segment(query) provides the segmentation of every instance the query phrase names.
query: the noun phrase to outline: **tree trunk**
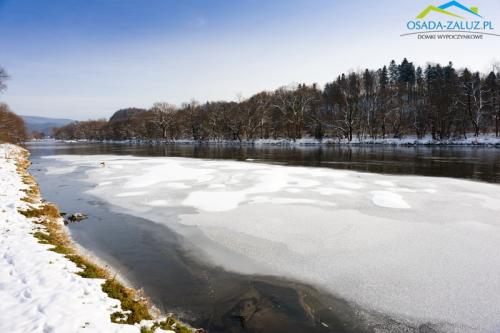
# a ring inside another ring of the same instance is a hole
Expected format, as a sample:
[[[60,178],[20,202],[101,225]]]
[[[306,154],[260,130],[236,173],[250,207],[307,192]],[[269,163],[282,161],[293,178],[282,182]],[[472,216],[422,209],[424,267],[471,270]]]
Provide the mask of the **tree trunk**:
[[[497,112],[495,120],[496,136],[497,137],[499,137],[499,133],[500,121],[500,112]]]

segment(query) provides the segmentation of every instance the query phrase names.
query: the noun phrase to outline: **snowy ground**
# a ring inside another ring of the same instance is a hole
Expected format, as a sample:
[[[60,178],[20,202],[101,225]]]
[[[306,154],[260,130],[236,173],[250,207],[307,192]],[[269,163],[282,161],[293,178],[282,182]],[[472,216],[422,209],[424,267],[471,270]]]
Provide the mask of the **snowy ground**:
[[[113,156],[50,156],[57,161],[46,171],[53,174],[69,173],[76,167],[87,167],[86,181],[96,184],[90,193],[111,204],[117,209],[164,224],[188,237],[213,263],[238,272],[271,274],[295,279],[321,287],[366,309],[384,313],[416,323],[436,323],[445,330],[500,332],[500,219],[500,185],[452,179],[405,176],[387,176],[329,169],[278,166],[244,162],[175,158],[148,158]],[[105,160],[104,168],[98,165]]]
[[[79,269],[71,262],[59,254],[48,250],[51,246],[38,243],[32,234],[37,226],[17,212],[19,208],[24,208],[26,203],[20,200],[26,194],[20,191],[25,186],[16,170],[15,159],[19,154],[20,149],[12,145],[0,144],[0,321],[0,332],[139,332],[139,326],[113,324],[110,320],[110,314],[120,308],[119,301],[109,298],[101,289],[102,280],[94,279],[85,279],[75,274]]]
[[[319,141],[313,138],[303,138],[293,141],[288,139],[278,140],[273,140],[263,139],[255,140],[254,144],[259,145],[308,145],[331,144],[365,144],[388,145],[460,145],[458,146],[467,145],[496,146],[500,145],[500,137],[497,137],[493,134],[482,134],[476,138],[472,133],[468,133],[467,138],[460,137],[441,140],[433,140],[431,134],[419,139],[415,136],[404,136],[401,138],[392,138],[389,136],[384,139],[380,138],[374,139],[368,137],[366,138],[360,138],[354,137],[352,141],[349,141],[345,139],[340,140],[335,138],[326,138],[321,141]]]
[[[473,133],[468,133],[467,138],[459,137],[442,140],[433,140],[431,134],[419,139],[415,136],[404,136],[401,138],[391,138],[389,134],[385,139],[379,138],[375,139],[369,138],[360,138],[354,137],[350,143],[347,139],[330,138],[326,138],[320,141],[314,138],[306,137],[295,140],[287,139],[267,139],[245,140],[241,141],[233,140],[204,140],[203,143],[212,144],[247,145],[296,146],[308,146],[338,144],[345,144],[349,145],[358,144],[395,145],[448,145],[469,146],[473,145],[486,146],[500,146],[500,137],[496,137],[495,134],[481,134],[476,138]],[[164,143],[187,144],[193,144],[199,141],[186,139],[170,140],[166,141],[158,140],[141,140],[131,139],[120,141],[104,141],[111,143],[150,143],[159,144]],[[90,142],[87,140],[63,140],[67,143]]]

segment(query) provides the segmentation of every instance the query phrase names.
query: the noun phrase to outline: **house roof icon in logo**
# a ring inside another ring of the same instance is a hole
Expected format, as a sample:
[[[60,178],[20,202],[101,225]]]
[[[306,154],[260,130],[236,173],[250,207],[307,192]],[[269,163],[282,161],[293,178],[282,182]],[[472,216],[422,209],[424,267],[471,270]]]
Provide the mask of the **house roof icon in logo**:
[[[417,16],[417,19],[422,19],[426,17],[429,13],[434,12],[462,19],[465,18],[448,10],[452,8],[458,9],[457,8],[467,13],[475,16],[480,18],[484,18],[478,13],[479,11],[477,7],[472,7],[468,8],[457,1],[451,1],[438,7],[431,5],[429,6]]]

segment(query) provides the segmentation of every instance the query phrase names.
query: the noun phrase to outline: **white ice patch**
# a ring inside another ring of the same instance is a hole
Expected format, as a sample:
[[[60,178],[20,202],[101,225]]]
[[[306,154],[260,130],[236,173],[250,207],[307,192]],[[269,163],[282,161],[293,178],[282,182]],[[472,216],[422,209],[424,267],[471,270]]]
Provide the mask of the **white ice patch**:
[[[237,208],[240,203],[245,199],[245,195],[240,192],[231,192],[199,191],[190,193],[187,197],[183,202],[183,205],[187,206],[191,206],[208,212],[217,212],[231,210]]]
[[[146,202],[148,206],[157,207],[167,207],[169,205],[167,200],[153,200],[153,201]]]
[[[341,195],[350,194],[353,192],[350,190],[336,188],[326,187],[319,187],[315,189],[315,191],[321,194],[326,196],[335,195]]]
[[[186,167],[174,162],[170,163],[167,162],[166,164],[158,165],[150,167],[146,167],[143,173],[140,174],[131,179],[125,185],[126,188],[143,188],[164,182],[176,182],[184,180],[191,180],[195,179],[199,182],[208,181],[213,178],[211,175],[214,171],[214,170],[203,168],[203,169],[188,167]]]
[[[167,188],[178,189],[187,189],[192,187],[180,182],[170,182],[163,185],[163,186]]]
[[[68,174],[73,172],[76,170],[76,166],[70,166],[66,167],[49,167],[47,168],[45,173],[48,175],[59,175]]]
[[[392,208],[406,209],[411,207],[403,200],[402,196],[396,193],[385,191],[372,191],[372,200],[374,204],[381,207]]]
[[[69,166],[95,166],[87,172],[86,181],[96,184],[114,178],[112,185],[92,188],[90,193],[129,213],[166,225],[178,232],[187,232],[187,242],[195,229],[202,232],[192,251],[201,251],[216,264],[229,270],[248,273],[277,275],[313,284],[363,307],[419,323],[449,323],[471,330],[494,332],[500,327],[500,255],[500,221],[497,216],[500,205],[500,186],[456,179],[404,176],[386,176],[328,169],[280,166],[240,162],[177,158],[101,157],[111,161],[115,159],[128,166],[120,170],[97,167],[82,156],[56,156]],[[116,197],[116,193],[127,193],[132,188],[146,192],[147,200],[139,200],[135,197]],[[183,215],[170,217],[177,206]],[[212,250],[214,243],[223,248]],[[228,260],[234,254],[239,260]],[[186,186],[170,186],[180,182]],[[290,194],[290,189],[301,189]]]
[[[392,182],[387,180],[380,180],[373,182],[377,185],[378,185],[386,187],[393,187],[397,186]]]
[[[131,197],[142,196],[148,194],[148,192],[146,191],[138,191],[134,192],[125,192],[119,193],[115,196],[120,197]]]
[[[356,182],[342,181],[335,181],[334,184],[335,184],[348,189],[352,189],[355,190],[363,188],[363,185]]]
[[[335,206],[334,202],[329,202],[325,201],[308,199],[304,198],[298,198],[278,197],[260,196],[256,196],[249,202],[253,204],[264,203],[279,205],[313,205],[318,206],[316,205],[329,206]]]
[[[124,167],[123,165],[119,164],[112,164],[108,165],[109,168],[116,169],[123,169]]]
[[[223,184],[211,184],[207,187],[210,189],[217,189],[224,188],[227,186]]]

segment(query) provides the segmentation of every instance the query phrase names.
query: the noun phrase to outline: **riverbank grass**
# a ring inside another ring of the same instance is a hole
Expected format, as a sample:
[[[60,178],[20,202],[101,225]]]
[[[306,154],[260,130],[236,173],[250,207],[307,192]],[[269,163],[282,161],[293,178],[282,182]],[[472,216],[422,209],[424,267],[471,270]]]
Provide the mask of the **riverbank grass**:
[[[145,326],[141,327],[141,333],[154,333],[158,329],[170,331],[173,331],[177,333],[189,333],[194,331],[188,327],[181,324],[172,316],[168,316],[164,321],[156,322],[150,327]],[[205,332],[202,330],[198,330],[194,332]]]
[[[19,212],[26,217],[34,220],[41,228],[32,235],[41,243],[54,246],[48,250],[61,254],[74,263],[82,270],[76,274],[86,278],[90,278],[105,279],[101,289],[110,297],[117,299],[121,302],[123,312],[116,312],[111,315],[111,320],[116,323],[135,324],[145,320],[153,319],[149,312],[147,301],[143,298],[138,296],[135,291],[124,286],[119,282],[105,269],[93,263],[87,258],[77,253],[71,241],[64,230],[60,222],[61,216],[59,210],[55,205],[48,203],[39,203]],[[38,198],[34,196],[39,192],[31,190],[26,192],[28,197],[26,201],[36,202]],[[23,180],[30,190],[34,185],[32,177],[23,177]]]
[[[17,161],[17,171],[21,176],[26,188],[22,190],[26,195],[21,199],[27,204],[25,209],[19,210],[20,214],[30,219],[40,227],[32,234],[41,243],[53,246],[48,250],[61,254],[81,269],[77,274],[85,278],[98,279],[103,279],[102,289],[109,297],[120,300],[122,311],[113,312],[110,316],[111,322],[123,324],[136,324],[146,321],[151,321],[153,317],[150,312],[149,304],[145,297],[133,289],[126,287],[120,282],[107,270],[95,264],[88,258],[78,253],[73,243],[64,229],[59,209],[53,204],[45,202],[41,199],[38,185],[33,177],[26,171],[30,165],[28,152],[23,151],[23,155]],[[141,332],[153,332],[158,328],[171,330],[178,333],[194,332],[187,326],[182,324],[170,315],[164,320],[156,321],[149,325],[141,327]]]

